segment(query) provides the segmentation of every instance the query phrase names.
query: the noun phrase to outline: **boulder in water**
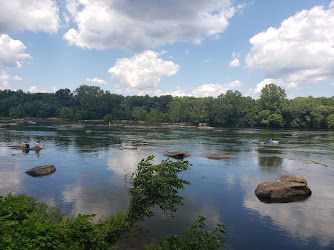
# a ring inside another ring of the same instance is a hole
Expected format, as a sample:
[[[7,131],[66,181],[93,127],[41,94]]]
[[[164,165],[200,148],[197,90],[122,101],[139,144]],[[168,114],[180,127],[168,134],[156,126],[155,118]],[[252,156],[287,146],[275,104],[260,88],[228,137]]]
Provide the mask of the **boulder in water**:
[[[255,191],[256,196],[262,201],[268,203],[283,203],[296,201],[305,199],[311,195],[311,191],[307,185],[307,181],[303,177],[295,175],[283,175],[278,177],[275,181],[271,182],[266,182],[260,183],[257,187]]]
[[[48,175],[53,173],[57,170],[56,169],[54,165],[45,165],[37,167],[29,169],[25,172],[25,173],[31,176],[36,177]]]

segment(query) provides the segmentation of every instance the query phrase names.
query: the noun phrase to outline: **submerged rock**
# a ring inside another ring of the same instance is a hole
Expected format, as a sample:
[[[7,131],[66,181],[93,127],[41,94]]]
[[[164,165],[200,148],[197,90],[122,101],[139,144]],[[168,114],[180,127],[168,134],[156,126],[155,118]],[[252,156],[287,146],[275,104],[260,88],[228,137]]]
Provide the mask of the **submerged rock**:
[[[303,177],[295,175],[283,175],[278,177],[275,181],[271,182],[264,182],[258,185],[255,191],[256,196],[263,202],[271,203],[275,202],[276,203],[283,203],[296,201],[305,199],[311,195],[311,191],[307,185],[307,181]]]
[[[232,157],[230,155],[220,154],[206,154],[205,157],[209,159],[228,159]]]
[[[170,152],[165,152],[164,154],[165,156],[174,158],[179,159],[183,159],[183,158],[191,156],[191,154],[187,151],[172,151]]]
[[[54,165],[45,165],[37,167],[29,169],[25,172],[25,173],[31,176],[35,177],[48,175],[53,173],[57,170],[56,169]]]

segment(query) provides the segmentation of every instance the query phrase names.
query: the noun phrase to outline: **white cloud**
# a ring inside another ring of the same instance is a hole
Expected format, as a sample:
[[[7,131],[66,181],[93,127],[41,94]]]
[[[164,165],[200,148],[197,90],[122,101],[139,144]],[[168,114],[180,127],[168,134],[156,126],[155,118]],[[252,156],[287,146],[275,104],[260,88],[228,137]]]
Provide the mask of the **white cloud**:
[[[14,40],[9,37],[8,35],[4,34],[3,33],[0,37],[0,66],[11,67],[16,67],[20,68],[22,65],[22,60],[26,59],[31,58],[30,55],[25,53],[26,48],[22,42],[18,40]]]
[[[210,97],[208,96],[216,97],[222,93],[224,93],[228,90],[231,90],[242,85],[240,81],[234,81],[226,84],[205,84],[198,87],[192,90],[194,96],[197,97]]]
[[[153,51],[149,50],[139,54],[135,55],[130,58],[123,58],[117,59],[115,66],[110,68],[108,72],[111,74],[111,78],[115,83],[115,89],[117,93],[129,94],[132,93],[150,93],[152,89],[156,87],[161,80],[161,78],[165,76],[169,77],[175,74],[179,71],[180,66],[171,61],[166,61],[159,58],[160,55]]]
[[[334,86],[334,82],[329,85]]]
[[[69,29],[63,37],[69,44],[90,49],[122,48],[134,51],[141,51],[156,46],[164,44],[171,44],[175,42],[187,42],[200,43],[204,38],[209,37],[215,38],[227,28],[229,19],[240,9],[233,7],[230,0],[194,0],[190,3],[186,1],[173,0],[169,1],[155,1],[151,0],[143,1],[135,1],[127,0],[119,1],[97,0],[68,0],[66,6],[68,11],[77,27]]]
[[[51,89],[52,93],[54,93],[59,89],[56,87],[52,87]]]
[[[333,8],[334,6],[334,1],[331,1],[329,5],[329,8]]]
[[[29,88],[28,91],[28,92],[33,93],[47,93],[47,91],[45,90],[40,90],[35,86],[33,86]]]
[[[247,96],[245,97],[250,96],[253,94],[253,89],[251,88],[249,88],[247,92],[246,92],[244,96]]]
[[[268,78],[281,78],[288,82],[292,82],[307,81],[314,82],[334,79],[334,17],[334,5],[332,1],[329,9],[324,9],[323,6],[317,6],[309,10],[303,10],[290,17],[282,22],[279,28],[271,27],[265,31],[253,36],[250,40],[252,47],[246,58],[246,62],[249,68],[262,70]]]
[[[16,75],[12,77],[12,76],[8,74],[5,70],[2,70],[1,74],[0,75],[0,89],[2,90],[7,89],[11,89],[10,84],[9,86],[9,81],[11,80],[18,81],[23,80],[20,76]]]
[[[11,79],[18,81],[24,80],[19,76],[17,75],[15,76]]]
[[[86,78],[86,81],[91,83],[103,85],[107,84],[108,83],[104,80],[96,78],[90,79],[91,78]]]
[[[59,18],[58,14],[59,10],[55,2],[51,0],[34,0],[30,1],[24,0],[12,0],[8,1],[4,0],[5,1],[1,1],[0,16],[0,33],[14,32],[26,30],[36,31],[40,31],[48,33],[56,33],[59,27]]]
[[[253,94],[257,95],[260,94],[262,89],[267,85],[272,83],[283,88],[284,89],[294,89],[298,88],[298,83],[294,82],[290,82],[288,83],[284,82],[280,79],[274,79],[270,78],[272,79],[265,79],[256,85],[256,87],[253,93]]]
[[[154,92],[154,96],[159,96],[170,95],[174,97],[178,96],[179,97],[188,96],[192,96],[191,94],[187,94],[180,89],[177,90],[169,92],[167,91],[168,92],[164,92],[161,90],[157,90]]]
[[[233,51],[232,55],[232,59],[229,64],[230,67],[236,67],[240,66],[239,55],[240,54],[238,54]]]

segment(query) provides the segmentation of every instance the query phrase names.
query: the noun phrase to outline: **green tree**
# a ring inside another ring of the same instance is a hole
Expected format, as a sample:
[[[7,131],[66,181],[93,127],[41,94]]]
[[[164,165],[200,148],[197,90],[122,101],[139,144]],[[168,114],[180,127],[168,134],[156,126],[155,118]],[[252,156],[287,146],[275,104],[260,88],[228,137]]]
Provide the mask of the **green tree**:
[[[111,114],[108,114],[104,116],[103,119],[104,123],[107,124],[110,122],[114,121],[113,120],[112,118],[113,118]]]
[[[9,112],[10,117],[16,118],[20,118],[24,117],[24,113],[25,114],[23,106],[20,104],[15,108],[11,108]]]
[[[328,128],[330,128],[334,129],[334,114],[330,114],[327,118],[328,122],[327,120],[328,126]]]
[[[81,120],[85,120],[89,118],[88,112],[83,110],[78,110],[75,112],[74,119],[74,120],[78,121]]]
[[[73,113],[71,109],[67,107],[63,107],[60,111],[60,113],[59,114],[62,119],[69,119],[69,120],[73,119]]]
[[[145,107],[135,107],[132,112],[132,116],[135,121],[146,121],[146,120],[148,113],[144,108]]]
[[[281,113],[282,106],[286,99],[286,95],[285,90],[278,86],[272,83],[267,85],[261,90],[261,95],[258,101],[259,110],[270,110],[271,114],[274,113]]]

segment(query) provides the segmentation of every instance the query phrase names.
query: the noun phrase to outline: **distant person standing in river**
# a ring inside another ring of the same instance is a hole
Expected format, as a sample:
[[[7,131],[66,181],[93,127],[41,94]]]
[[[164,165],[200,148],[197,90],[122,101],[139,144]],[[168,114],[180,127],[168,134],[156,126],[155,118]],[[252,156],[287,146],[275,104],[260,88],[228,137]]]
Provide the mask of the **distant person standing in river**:
[[[27,149],[29,149],[30,146],[29,145],[27,142],[28,141],[24,141],[22,144],[22,148]]]
[[[35,145],[36,148],[43,148],[44,150],[45,146],[44,144],[42,147],[41,147],[39,143],[41,142],[38,140]]]

